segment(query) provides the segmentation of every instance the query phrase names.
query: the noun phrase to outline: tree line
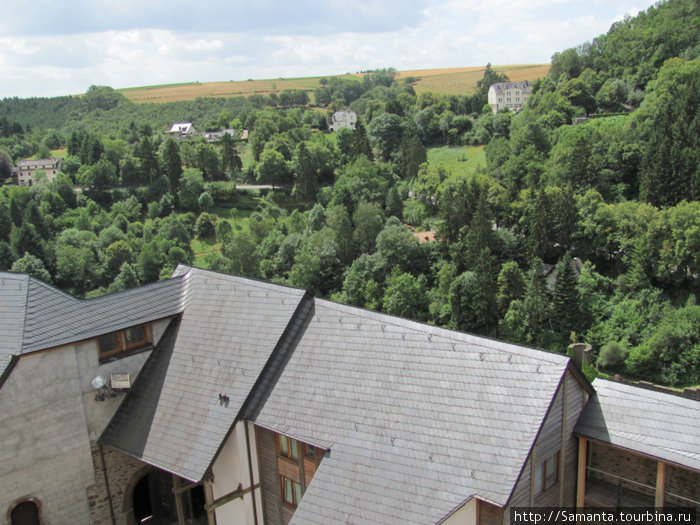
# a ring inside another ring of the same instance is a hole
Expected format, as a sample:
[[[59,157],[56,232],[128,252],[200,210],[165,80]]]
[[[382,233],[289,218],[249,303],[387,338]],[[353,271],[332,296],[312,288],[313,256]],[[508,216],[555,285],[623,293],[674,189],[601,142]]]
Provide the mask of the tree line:
[[[697,25],[697,7],[690,1],[661,2],[636,18],[622,21],[591,43],[554,55],[549,76],[536,82],[527,109],[493,114],[485,102],[489,85],[505,79],[489,68],[473,95],[415,94],[410,79],[398,81],[393,69],[377,70],[357,79],[322,79],[314,95],[316,107],[262,101],[201,99],[178,107],[193,109],[204,126],[250,130],[247,144],[225,135],[220,143],[165,139],[162,132],[171,122],[196,119],[171,118],[171,106],[134,108],[108,89],[94,88],[81,103],[82,127],[69,117],[60,128],[33,128],[0,140],[5,157],[58,144],[68,149],[62,173],[53,183],[29,188],[5,185],[0,191],[0,261],[5,269],[29,272],[82,297],[118,290],[169,276],[177,263],[194,263],[193,240],[204,239],[221,247],[200,263],[213,269],[297,286],[337,301],[440,325],[562,352],[571,341],[590,342],[601,370],[676,385],[700,383],[700,306],[696,305],[700,267],[700,219],[697,128],[700,69],[697,31],[675,29]],[[450,145],[471,156],[484,148],[486,161],[475,170],[453,169],[427,162],[432,147]],[[329,113],[348,106],[358,113],[357,127],[329,134],[325,126]],[[268,183],[281,187],[254,203],[234,185],[240,181]],[[414,231],[435,231],[436,242],[421,242]],[[230,218],[243,206],[250,208],[245,223]],[[573,126],[577,115],[588,115],[589,121]]]

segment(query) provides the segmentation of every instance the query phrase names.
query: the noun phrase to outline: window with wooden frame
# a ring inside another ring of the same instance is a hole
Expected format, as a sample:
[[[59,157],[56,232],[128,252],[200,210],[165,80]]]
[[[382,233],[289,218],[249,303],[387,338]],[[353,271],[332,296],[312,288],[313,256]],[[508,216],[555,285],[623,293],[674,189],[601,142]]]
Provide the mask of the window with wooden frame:
[[[284,476],[280,476],[281,486],[282,500],[284,504],[295,507],[298,505],[302,497],[302,487],[300,483]]]
[[[148,347],[151,343],[151,335],[150,326],[145,324],[106,334],[97,338],[99,360],[102,362],[117,358],[124,353],[130,353],[137,350]]]
[[[305,453],[305,457],[306,457],[313,460],[316,458],[316,449],[314,446],[310,445],[304,445]]]
[[[537,494],[544,492],[553,486],[559,481],[558,477],[559,467],[559,459],[560,453],[557,451],[536,466],[534,480],[535,486],[535,490]]]
[[[299,451],[300,445],[298,441],[292,438],[282,435],[278,435],[278,454],[289,459],[296,461],[299,459]]]

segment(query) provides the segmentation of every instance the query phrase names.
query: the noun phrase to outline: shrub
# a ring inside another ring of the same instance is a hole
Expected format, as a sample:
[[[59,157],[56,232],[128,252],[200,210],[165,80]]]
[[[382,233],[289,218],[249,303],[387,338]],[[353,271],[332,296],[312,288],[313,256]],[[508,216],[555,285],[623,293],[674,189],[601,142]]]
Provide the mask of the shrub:
[[[195,232],[200,238],[205,237],[210,237],[214,235],[216,230],[216,226],[217,218],[216,216],[206,212],[204,212],[199,215],[195,224]]]
[[[605,369],[609,369],[613,371],[620,371],[624,368],[627,357],[629,353],[629,348],[622,344],[617,342],[609,342],[603,346],[600,350],[597,362],[598,366]]]

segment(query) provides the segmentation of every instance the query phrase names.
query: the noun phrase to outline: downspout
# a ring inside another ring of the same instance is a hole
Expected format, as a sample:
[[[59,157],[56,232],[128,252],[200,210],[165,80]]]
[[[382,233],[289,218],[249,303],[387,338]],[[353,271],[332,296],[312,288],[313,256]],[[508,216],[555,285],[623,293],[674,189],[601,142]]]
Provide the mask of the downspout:
[[[112,498],[109,482],[107,474],[105,461],[103,451],[102,445],[98,444],[100,455],[101,463],[103,471],[103,475],[106,487],[109,505],[110,514],[112,525],[116,525],[116,521],[113,507]]]
[[[255,492],[256,492],[254,479],[253,474],[253,470],[252,463],[250,442],[249,435],[249,429],[248,422],[244,420],[244,428],[246,439],[247,455],[249,471],[249,479],[250,485],[252,489],[252,504],[254,520],[254,524],[258,525],[257,511],[256,498]]]

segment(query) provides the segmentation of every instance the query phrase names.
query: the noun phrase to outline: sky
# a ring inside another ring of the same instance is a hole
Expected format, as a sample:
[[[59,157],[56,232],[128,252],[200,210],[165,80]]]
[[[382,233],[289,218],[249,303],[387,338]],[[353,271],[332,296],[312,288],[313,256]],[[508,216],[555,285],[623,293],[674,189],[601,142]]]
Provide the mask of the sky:
[[[11,0],[4,3],[0,20],[0,98],[83,94],[91,84],[121,88],[197,81],[201,82],[333,75],[387,67],[405,70],[531,63],[548,63],[554,53],[589,41],[608,30],[612,23],[649,7],[649,0],[352,0],[133,0]]]

